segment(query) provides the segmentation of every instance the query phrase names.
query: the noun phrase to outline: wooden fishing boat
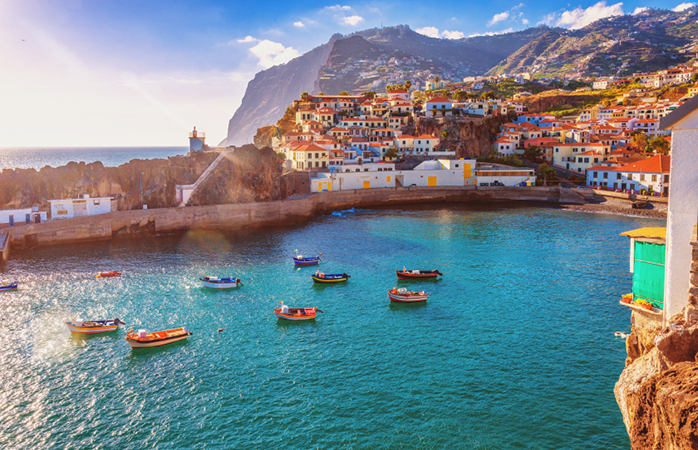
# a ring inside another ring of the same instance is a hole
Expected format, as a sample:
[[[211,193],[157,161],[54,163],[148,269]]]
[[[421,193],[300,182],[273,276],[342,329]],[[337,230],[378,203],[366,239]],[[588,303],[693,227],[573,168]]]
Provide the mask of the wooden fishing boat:
[[[18,289],[18,284],[17,280],[12,282],[6,282],[1,285],[0,286],[0,292],[4,292],[13,291]]]
[[[317,256],[305,257],[301,255],[297,255],[292,258],[294,262],[294,265],[302,266],[313,265],[317,265],[321,260],[320,256]]]
[[[274,311],[277,318],[282,320],[297,321],[301,321],[314,320],[316,317],[318,312],[322,313],[323,312],[316,307],[310,308],[290,308],[282,304],[282,308],[275,308]]]
[[[423,291],[419,292],[413,291],[409,291],[405,288],[394,288],[388,291],[388,295],[391,301],[395,302],[406,303],[425,302],[430,294]]]
[[[315,283],[331,283],[346,282],[350,277],[347,273],[337,274],[326,274],[318,272],[311,277]]]
[[[72,334],[85,334],[89,335],[116,331],[119,324],[126,324],[118,318],[111,320],[84,321],[79,319],[73,319],[70,321],[65,322]]]
[[[140,348],[147,348],[158,347],[170,344],[187,339],[192,333],[185,327],[161,331],[149,333],[141,329],[137,333],[132,330],[129,331],[125,339],[133,349]]]
[[[113,277],[117,277],[122,275],[122,272],[114,271],[102,271],[97,274],[96,278]]]
[[[410,270],[405,269],[401,270],[396,270],[397,277],[401,280],[418,280],[435,279],[439,276],[443,276],[444,275],[437,270]]]
[[[240,279],[231,277],[225,278],[213,277],[205,276],[198,279],[204,287],[218,289],[224,289],[235,288],[243,285]]]

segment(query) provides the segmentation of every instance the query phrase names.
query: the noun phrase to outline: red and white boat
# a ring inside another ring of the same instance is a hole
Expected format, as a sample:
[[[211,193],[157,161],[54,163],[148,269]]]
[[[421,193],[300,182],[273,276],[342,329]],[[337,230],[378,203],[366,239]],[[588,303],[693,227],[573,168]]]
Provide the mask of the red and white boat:
[[[430,294],[423,291],[419,292],[413,291],[409,291],[405,288],[394,288],[387,292],[390,299],[392,302],[408,303],[425,302]]]
[[[192,333],[185,327],[161,331],[149,333],[141,329],[137,333],[132,330],[129,331],[125,339],[133,349],[140,348],[147,348],[158,347],[170,344],[187,339]]]
[[[290,308],[286,305],[281,302],[281,308],[275,308],[274,311],[277,318],[280,319],[292,321],[299,321],[314,320],[317,316],[318,312],[322,313],[323,311],[318,309],[317,307],[309,308]]]
[[[109,277],[117,277],[122,275],[122,272],[114,271],[102,271],[97,274],[96,278]]]

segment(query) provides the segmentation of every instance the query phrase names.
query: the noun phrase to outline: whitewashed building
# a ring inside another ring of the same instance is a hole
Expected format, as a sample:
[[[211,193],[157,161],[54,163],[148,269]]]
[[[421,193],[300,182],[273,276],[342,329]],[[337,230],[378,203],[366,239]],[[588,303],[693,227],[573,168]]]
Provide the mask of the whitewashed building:
[[[632,191],[636,193],[649,192],[669,195],[669,185],[671,157],[663,155],[658,155],[641,161],[621,166],[596,166],[588,169],[586,176],[588,186],[609,188],[624,191]]]
[[[116,201],[111,197],[100,197],[92,198],[88,195],[84,195],[83,198],[75,199],[69,199],[49,200],[51,215],[51,219],[66,219],[87,216],[109,213],[116,210]]]

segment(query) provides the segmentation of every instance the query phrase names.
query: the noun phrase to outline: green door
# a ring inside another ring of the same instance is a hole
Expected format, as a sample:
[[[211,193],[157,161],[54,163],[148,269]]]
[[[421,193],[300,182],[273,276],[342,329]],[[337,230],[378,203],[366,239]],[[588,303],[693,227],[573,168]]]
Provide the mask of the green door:
[[[657,307],[663,309],[664,288],[665,274],[665,260],[666,246],[663,244],[657,244],[639,241],[635,241],[634,254],[633,285],[633,293],[634,298],[641,298],[647,300]]]

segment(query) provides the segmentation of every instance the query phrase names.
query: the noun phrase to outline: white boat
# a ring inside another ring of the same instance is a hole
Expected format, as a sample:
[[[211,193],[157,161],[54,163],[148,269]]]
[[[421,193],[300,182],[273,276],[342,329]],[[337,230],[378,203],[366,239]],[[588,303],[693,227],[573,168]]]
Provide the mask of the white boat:
[[[409,291],[405,288],[394,288],[387,292],[390,300],[394,302],[406,303],[425,302],[430,294],[423,291],[419,292],[413,291]]]
[[[214,277],[204,276],[199,279],[203,286],[209,288],[220,289],[224,289],[235,288],[243,285],[240,279],[231,277],[225,278]]]

